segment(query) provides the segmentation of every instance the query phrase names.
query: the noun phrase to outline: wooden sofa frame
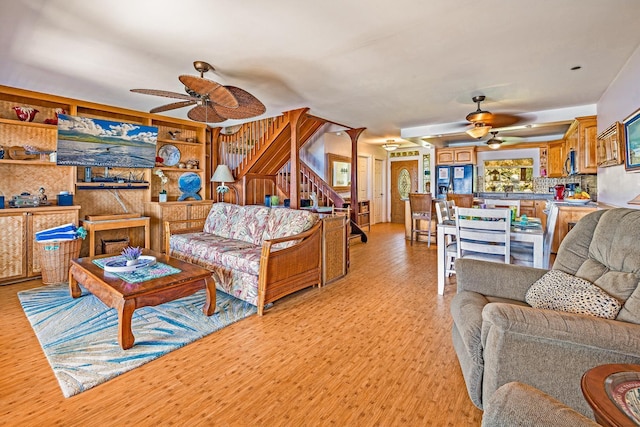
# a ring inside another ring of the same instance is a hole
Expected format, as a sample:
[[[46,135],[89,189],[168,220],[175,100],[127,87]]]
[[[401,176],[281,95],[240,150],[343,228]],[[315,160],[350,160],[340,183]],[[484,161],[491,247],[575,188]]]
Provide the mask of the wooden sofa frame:
[[[266,240],[263,241],[260,260],[258,292],[258,315],[263,315],[265,305],[304,288],[317,285],[321,288],[321,261],[322,221],[318,221],[313,227],[304,232],[291,236]],[[206,219],[181,220],[164,221],[165,238],[164,247],[167,254],[171,255],[169,243],[172,234],[184,234],[202,232]],[[273,245],[290,241],[300,241],[293,245],[283,249],[271,250]]]

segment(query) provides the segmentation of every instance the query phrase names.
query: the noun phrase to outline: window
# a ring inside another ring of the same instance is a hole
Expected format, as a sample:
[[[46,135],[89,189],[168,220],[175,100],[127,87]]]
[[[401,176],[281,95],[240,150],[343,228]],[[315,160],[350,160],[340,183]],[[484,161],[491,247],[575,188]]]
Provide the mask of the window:
[[[491,192],[514,192],[533,191],[533,158],[526,158],[522,159],[488,160],[484,162],[484,191]]]

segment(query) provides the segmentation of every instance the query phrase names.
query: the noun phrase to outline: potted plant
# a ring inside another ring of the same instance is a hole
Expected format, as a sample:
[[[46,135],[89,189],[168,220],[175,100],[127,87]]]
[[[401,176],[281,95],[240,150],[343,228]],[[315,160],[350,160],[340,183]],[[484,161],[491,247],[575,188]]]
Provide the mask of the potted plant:
[[[142,254],[142,249],[139,247],[135,247],[127,246],[122,250],[121,255],[125,257],[126,261],[126,265],[129,266],[137,264],[139,260],[139,258]]]
[[[154,173],[156,175],[160,178],[161,182],[161,190],[159,194],[159,202],[166,202],[167,200],[167,192],[164,186],[168,182],[168,178],[161,169],[156,169]]]

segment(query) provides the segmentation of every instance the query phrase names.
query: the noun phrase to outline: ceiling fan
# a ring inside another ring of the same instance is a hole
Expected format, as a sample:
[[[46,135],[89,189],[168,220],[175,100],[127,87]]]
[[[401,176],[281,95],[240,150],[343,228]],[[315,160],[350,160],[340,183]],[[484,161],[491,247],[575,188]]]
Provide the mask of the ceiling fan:
[[[196,105],[186,113],[191,120],[208,123],[215,123],[222,122],[228,119],[245,119],[263,114],[266,110],[265,105],[252,95],[244,90],[234,86],[224,86],[216,82],[203,77],[204,73],[216,69],[205,61],[195,61],[193,64],[196,71],[200,72],[200,77],[188,75],[180,75],[179,80],[185,87],[186,94],[161,90],[149,89],[131,89],[132,92],[177,99],[182,100],[150,109],[151,114],[189,106]]]
[[[487,135],[492,128],[499,128],[512,125],[519,121],[519,117],[506,114],[494,114],[488,111],[482,110],[480,104],[487,98],[483,95],[479,95],[472,98],[473,102],[477,103],[477,110],[468,114],[465,119],[473,125],[473,126],[465,132],[471,136],[478,139]]]
[[[492,134],[492,136],[486,143],[488,147],[495,150],[496,149],[500,148],[501,145],[504,141],[500,139],[496,138],[496,136],[498,133],[498,131],[494,131],[490,133]]]

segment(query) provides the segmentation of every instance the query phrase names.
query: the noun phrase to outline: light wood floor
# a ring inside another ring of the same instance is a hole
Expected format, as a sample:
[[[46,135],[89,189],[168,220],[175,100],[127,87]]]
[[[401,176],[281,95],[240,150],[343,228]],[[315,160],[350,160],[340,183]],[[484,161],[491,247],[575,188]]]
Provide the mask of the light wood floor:
[[[448,286],[444,297],[436,295],[436,246],[427,249],[426,243],[410,245],[404,240],[403,227],[397,223],[372,226],[368,244],[356,243],[352,246],[351,269],[348,276],[321,289],[307,289],[278,302],[263,317],[253,316],[73,397],[65,399],[15,295],[20,290],[41,286],[40,280],[0,287],[0,425],[34,425],[97,426],[122,425],[337,426],[479,426],[482,414],[469,400],[451,343],[449,303],[456,286]]]

